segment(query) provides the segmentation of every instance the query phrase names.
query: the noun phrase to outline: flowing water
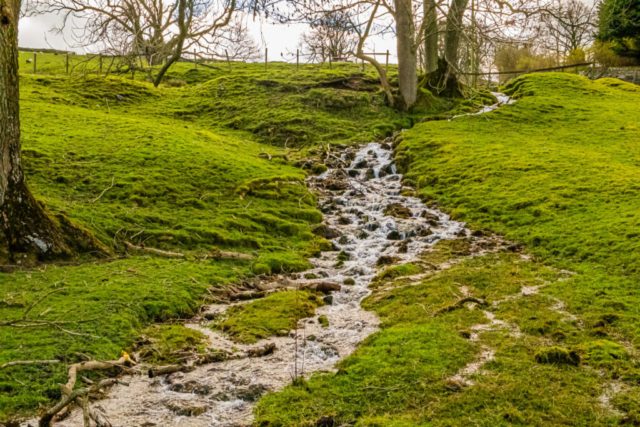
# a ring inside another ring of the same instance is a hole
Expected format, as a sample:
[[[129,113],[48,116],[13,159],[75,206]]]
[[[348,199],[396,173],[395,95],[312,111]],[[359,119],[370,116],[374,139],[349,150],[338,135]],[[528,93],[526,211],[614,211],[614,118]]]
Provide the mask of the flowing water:
[[[236,344],[212,328],[202,316],[186,326],[202,331],[208,339],[210,348],[228,350],[241,354],[269,343],[276,344],[276,351],[264,357],[235,359],[196,367],[192,372],[174,374],[161,378],[150,378],[141,374],[127,378],[129,386],[115,385],[106,398],[93,404],[94,409],[103,411],[114,426],[241,426],[251,423],[254,403],[262,394],[282,389],[297,375],[309,376],[313,372],[334,370],[336,363],[354,351],[359,343],[378,330],[379,321],[376,315],[363,309],[359,303],[370,294],[368,287],[373,277],[386,268],[377,266],[381,260],[387,264],[398,265],[417,260],[420,253],[440,240],[470,235],[463,223],[452,221],[448,215],[426,207],[418,198],[403,196],[402,176],[396,173],[389,144],[371,143],[358,150],[327,155],[326,162],[331,168],[319,177],[311,177],[307,183],[319,196],[319,204],[334,245],[349,256],[348,260],[338,261],[339,251],[323,252],[320,258],[310,260],[315,267],[304,274],[314,274],[318,279],[305,279],[303,275],[274,278],[273,288],[292,287],[317,282],[340,284],[341,289],[332,293],[330,303],[316,310],[316,316],[301,321],[298,329],[287,336],[270,338],[251,346]],[[82,413],[76,409],[68,418],[56,424],[60,426],[82,426]],[[205,308],[205,312],[224,312],[229,305],[214,305]],[[401,212],[400,217],[385,215],[385,209],[390,205],[395,212]],[[323,328],[316,319],[325,314],[330,324]],[[353,279],[354,284],[345,286],[344,279]]]

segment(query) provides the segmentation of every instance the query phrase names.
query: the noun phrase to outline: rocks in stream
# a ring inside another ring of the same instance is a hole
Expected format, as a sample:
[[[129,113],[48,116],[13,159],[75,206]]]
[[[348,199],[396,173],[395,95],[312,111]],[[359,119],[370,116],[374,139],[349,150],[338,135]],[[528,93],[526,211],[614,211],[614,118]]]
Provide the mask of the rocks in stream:
[[[440,223],[440,219],[437,215],[429,213],[429,212],[425,210],[421,212],[420,217],[424,218],[426,220],[428,224],[434,227],[438,227]]]
[[[247,402],[255,402],[263,395],[268,391],[268,388],[261,384],[253,384],[246,387],[238,388],[218,393],[212,397],[217,401],[228,402],[236,400],[241,400]]]
[[[402,236],[398,231],[394,230],[395,231],[390,232],[386,237],[387,240],[402,240]]]
[[[254,348],[248,350],[247,353],[248,357],[254,358],[259,357],[263,357],[274,353],[276,349],[277,348],[275,343],[269,343],[262,347]]]
[[[320,292],[327,294],[334,291],[340,291],[342,286],[336,283],[328,282],[318,282],[316,283],[306,284],[301,287],[304,288],[309,289]]]
[[[347,184],[346,182],[334,179],[329,179],[322,181],[322,182],[325,188],[331,191],[342,191],[347,189]]]
[[[395,263],[401,259],[398,257],[384,255],[380,257],[379,257],[376,263],[376,266],[380,267],[381,266],[390,265]]]
[[[380,170],[386,174],[391,175],[393,174],[393,166],[390,162],[389,164],[385,166]],[[396,178],[399,180],[400,178],[401,177]]]
[[[376,222],[373,222],[366,224],[364,227],[365,230],[370,231],[376,231],[380,226],[380,224]]]
[[[317,236],[322,237],[329,240],[340,237],[341,233],[337,230],[333,228],[329,227],[325,224],[319,224],[312,228],[311,232]]]
[[[353,166],[353,169],[366,169],[368,166],[368,164],[366,160],[362,160],[358,162]]]
[[[348,225],[352,223],[352,220],[349,218],[344,216],[340,216],[338,220],[338,223],[342,225]]]
[[[365,180],[370,180],[375,178],[375,173],[374,169],[370,168],[365,172]]]
[[[407,253],[408,251],[408,246],[412,239],[408,238],[401,243],[400,244],[397,251],[399,253]]]
[[[211,393],[211,390],[209,386],[200,384],[195,380],[191,380],[184,383],[178,383],[172,384],[169,388],[170,391],[181,393],[191,393],[199,395],[207,395]]]
[[[386,206],[383,212],[385,216],[390,216],[402,219],[407,219],[413,217],[410,209],[404,206],[399,203],[393,203]]]
[[[208,410],[208,405],[198,402],[192,402],[184,400],[177,399],[173,399],[165,402],[165,407],[179,416],[183,416],[196,417],[202,414]]]

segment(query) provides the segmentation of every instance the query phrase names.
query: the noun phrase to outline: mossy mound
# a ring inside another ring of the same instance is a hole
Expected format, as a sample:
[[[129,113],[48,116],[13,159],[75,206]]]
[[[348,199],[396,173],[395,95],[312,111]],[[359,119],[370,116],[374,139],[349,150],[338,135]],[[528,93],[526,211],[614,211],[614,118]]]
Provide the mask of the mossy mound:
[[[287,334],[290,330],[295,329],[299,320],[313,315],[316,308],[324,305],[323,300],[314,294],[307,291],[286,291],[275,293],[249,304],[231,307],[227,312],[227,317],[211,327],[222,331],[231,337],[236,343],[251,344],[267,337]]]
[[[533,356],[537,363],[549,364],[578,366],[580,363],[580,355],[574,350],[567,349],[560,347],[551,347],[547,348],[541,349]]]

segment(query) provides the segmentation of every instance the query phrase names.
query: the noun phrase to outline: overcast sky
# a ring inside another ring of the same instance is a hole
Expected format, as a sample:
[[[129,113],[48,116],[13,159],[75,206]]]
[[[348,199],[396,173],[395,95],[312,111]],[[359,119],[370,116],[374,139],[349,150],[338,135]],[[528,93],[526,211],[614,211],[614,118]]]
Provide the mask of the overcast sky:
[[[294,58],[300,36],[308,26],[300,24],[290,25],[277,25],[249,20],[248,27],[256,42],[263,47],[268,47],[269,61],[276,61]],[[79,53],[92,53],[91,51],[87,52],[80,48],[74,48],[72,39],[68,30],[65,36],[51,34],[50,29],[61,20],[57,15],[44,15],[42,16],[22,18],[19,25],[19,46],[27,48],[53,48],[63,50],[73,50]],[[389,49],[391,57],[389,61],[395,63],[396,41],[392,35],[385,38],[377,37],[371,37],[366,46],[366,50],[375,49],[376,52],[385,52]]]

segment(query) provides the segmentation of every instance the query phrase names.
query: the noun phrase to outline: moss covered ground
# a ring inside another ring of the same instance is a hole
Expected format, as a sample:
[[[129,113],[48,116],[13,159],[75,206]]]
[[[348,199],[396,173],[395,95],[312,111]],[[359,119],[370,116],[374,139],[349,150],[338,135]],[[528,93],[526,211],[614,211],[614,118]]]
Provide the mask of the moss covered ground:
[[[325,246],[309,230],[323,219],[303,181],[307,173],[292,164],[318,145],[362,143],[411,125],[419,113],[403,114],[385,106],[370,69],[365,74],[355,65],[328,67],[270,64],[268,73],[258,64],[234,64],[232,73],[226,65],[213,69],[182,63],[172,67],[167,84],[155,89],[143,74],[96,76],[97,62],[84,72],[80,66],[73,67],[85,57],[72,57],[72,74],[65,75],[65,56],[38,54],[38,73],[32,74],[31,53],[20,54],[23,157],[29,185],[38,199],[47,205],[53,214],[88,228],[113,252],[109,259],[98,259],[86,253],[74,263],[7,269],[0,273],[0,321],[18,318],[35,301],[56,289],[29,313],[44,321],[65,321],[64,327],[0,328],[0,364],[17,360],[60,359],[59,364],[11,366],[0,370],[0,423],[18,415],[31,414],[61,396],[57,383],[64,382],[68,365],[86,356],[107,361],[120,356],[151,323],[192,316],[206,299],[207,289],[226,286],[254,275],[306,270],[306,256]],[[165,259],[126,252],[125,242],[187,255],[184,260]],[[244,261],[214,259],[219,249],[249,254],[253,259]],[[289,156],[269,160],[266,153]],[[278,331],[288,328],[274,319]]]
[[[416,126],[398,148],[398,155],[411,158],[406,177],[418,184],[420,196],[452,211],[453,216],[467,221],[477,228],[488,228],[526,246],[536,257],[555,266],[579,273],[569,282],[554,286],[553,294],[567,302],[571,311],[595,320],[601,312],[616,311],[620,317],[613,329],[635,343],[640,343],[638,324],[640,293],[635,285],[640,277],[640,255],[638,251],[640,230],[638,187],[640,147],[637,143],[640,133],[640,87],[612,79],[602,79],[594,82],[576,75],[552,73],[520,77],[502,89],[518,101],[490,114]]]
[[[340,363],[338,373],[318,373],[304,383],[290,386],[281,393],[265,396],[257,410],[257,426],[306,426],[323,420],[334,425],[379,426],[537,426],[560,425],[585,426],[639,425],[640,419],[637,347],[640,343],[638,328],[638,239],[640,224],[637,190],[640,119],[638,87],[608,78],[594,82],[579,76],[553,73],[521,77],[502,89],[518,101],[489,114],[420,124],[404,134],[396,148],[396,157],[408,184],[416,185],[419,196],[479,230],[491,230],[505,235],[512,243],[510,250],[524,249],[531,257],[505,251],[473,258],[458,240],[424,257],[426,266],[447,262],[450,268],[437,270],[417,284],[404,281],[396,267],[381,275],[363,305],[381,316],[381,331],[369,337],[355,353]],[[487,303],[470,310],[456,305],[464,293]]]
[[[608,338],[595,338],[572,321],[547,308],[555,302],[543,295],[515,298],[523,288],[546,283],[563,283],[566,275],[554,269],[510,253],[500,253],[463,261],[450,268],[434,274],[417,285],[378,289],[364,301],[364,306],[376,312],[382,320],[381,331],[369,337],[354,354],[338,364],[338,373],[317,373],[306,382],[289,386],[281,393],[269,395],[262,399],[256,412],[258,426],[306,426],[324,417],[332,419],[338,425],[377,426],[471,426],[615,425],[621,420],[600,404],[599,398],[605,385],[614,378],[624,377],[629,388],[634,387],[637,364],[632,361],[625,347]],[[472,296],[493,302],[508,301],[483,308],[515,326],[488,328],[477,341],[469,340],[469,331],[479,325],[489,325],[489,318],[479,309],[462,308],[437,315],[438,310],[456,303],[461,287],[469,288]],[[480,369],[462,380],[454,377],[469,364],[484,359]],[[579,364],[565,363],[553,353],[553,348],[577,355]],[[484,356],[488,348],[493,352],[491,358]]]
[[[224,319],[214,324],[213,328],[223,331],[236,342],[244,344],[251,344],[272,336],[287,336],[291,330],[295,329],[299,320],[313,316],[315,309],[325,304],[321,298],[309,291],[287,291],[274,293],[262,299],[246,304],[234,306],[227,310]]]
[[[258,64],[213,65],[216,69],[179,64],[170,72],[168,84],[155,89],[138,73],[135,78],[64,75],[63,57],[41,55],[42,73],[31,75],[27,64],[22,76],[24,155],[31,190],[54,211],[88,228],[113,251],[115,260],[84,259],[77,265],[42,266],[1,274],[0,320],[15,318],[34,300],[61,287],[32,311],[43,319],[90,320],[64,327],[83,336],[52,328],[0,329],[0,361],[60,358],[62,364],[18,366],[0,370],[0,420],[34,411],[60,395],[56,386],[66,375],[66,363],[77,361],[81,352],[100,359],[114,359],[141,334],[152,335],[170,351],[187,345],[198,349],[198,337],[182,333],[179,326],[150,327],[153,322],[189,317],[205,299],[207,289],[224,286],[256,274],[305,270],[308,256],[326,245],[309,231],[322,218],[302,181],[306,174],[291,164],[323,145],[364,142],[419,123],[401,137],[396,148],[397,163],[419,196],[477,229],[501,233],[533,257],[505,251],[472,258],[468,239],[442,243],[419,262],[382,270],[363,306],[381,316],[381,331],[369,337],[353,355],[340,362],[337,373],[320,373],[261,399],[256,410],[257,426],[308,426],[323,418],[334,425],[379,426],[534,426],[559,425],[598,426],[640,423],[637,358],[639,304],[637,238],[640,234],[637,191],[640,90],[612,78],[593,82],[575,75],[547,74],[520,77],[503,88],[518,101],[486,115],[422,122],[425,115],[440,119],[470,110],[472,106],[422,95],[419,107],[408,115],[386,108],[371,71],[347,64],[332,69],[271,63],[267,72]],[[312,315],[317,302],[307,299],[301,313],[291,309],[294,293],[282,292],[238,308],[217,324],[239,342],[250,342],[291,329],[297,317]],[[124,241],[187,254],[181,261],[141,256],[124,256]],[[252,261],[222,261],[205,256],[220,249],[251,253]],[[471,310],[455,305],[464,293],[487,302]],[[405,278],[414,274],[426,275],[418,284]],[[264,153],[289,155],[269,161]]]

